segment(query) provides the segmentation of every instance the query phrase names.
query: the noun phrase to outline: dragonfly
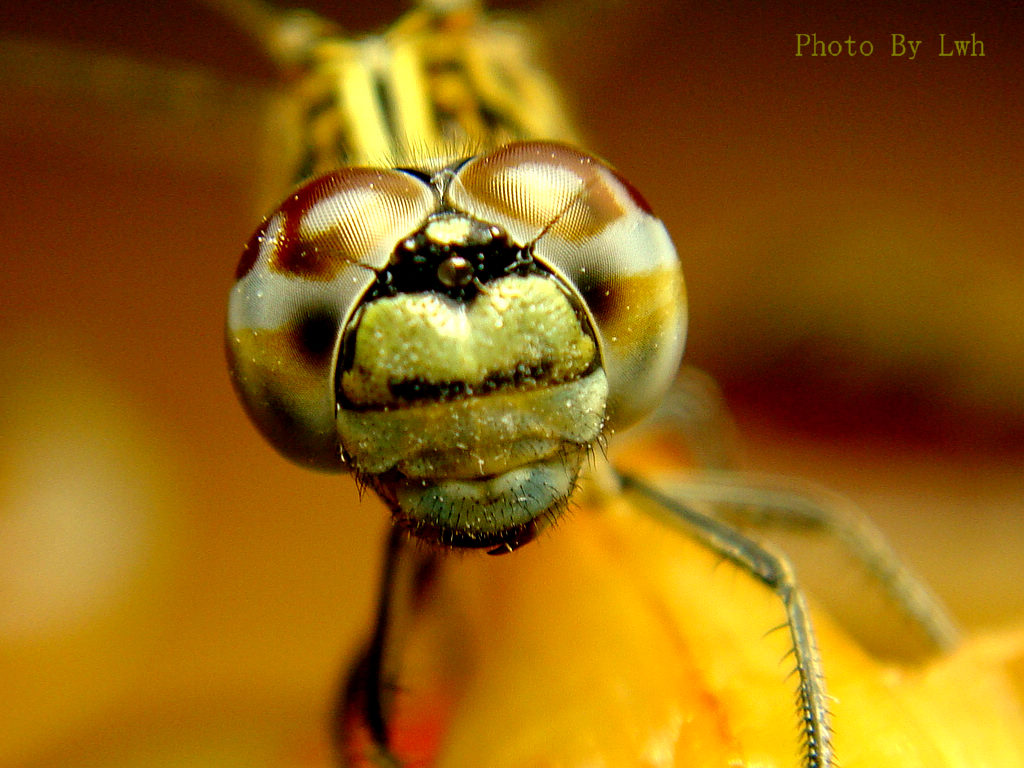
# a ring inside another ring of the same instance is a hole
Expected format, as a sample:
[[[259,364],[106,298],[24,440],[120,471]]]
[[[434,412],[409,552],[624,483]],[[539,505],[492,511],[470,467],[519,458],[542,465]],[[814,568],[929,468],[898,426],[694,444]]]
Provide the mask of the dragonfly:
[[[796,762],[809,768],[836,766],[827,678],[807,603],[788,560],[737,526],[813,528],[833,534],[854,553],[939,651],[955,648],[959,633],[940,604],[861,515],[828,493],[747,479],[721,465],[664,483],[610,461],[611,442],[679,393],[676,381],[685,338],[686,304],[682,270],[668,232],[645,198],[614,166],[582,149],[552,81],[535,63],[528,34],[473,2],[421,2],[382,34],[353,39],[317,15],[283,11],[249,1],[212,3],[258,39],[274,60],[293,74],[301,127],[291,192],[261,223],[244,248],[228,301],[227,353],[235,389],[254,424],[282,455],[314,469],[348,473],[383,500],[393,516],[374,631],[342,688],[335,727],[338,750],[348,764],[397,765],[430,764],[446,711],[446,674],[458,678],[458,644],[441,629],[421,629],[446,611],[460,569],[484,568],[483,582],[516,579],[514,564],[551,537],[622,535],[622,552],[635,546],[620,526],[645,528],[650,521],[752,577],[779,605],[797,699],[791,734]],[[436,667],[432,695],[415,715],[416,643],[432,649]],[[693,424],[679,415],[666,419],[684,444]],[[608,531],[586,534],[572,519],[579,516]],[[711,394],[697,411],[721,409]],[[409,734],[434,733],[417,742]]]
[[[597,468],[585,467],[569,508],[544,535],[507,557],[443,556],[424,564],[437,569],[430,579],[407,580],[400,568],[421,561],[403,554],[392,585],[420,584],[415,605],[395,601],[378,698],[386,712],[387,752],[408,764],[480,765],[592,764],[787,765],[799,760],[788,660],[778,663],[790,644],[784,628],[768,633],[781,606],[774,594],[749,580],[661,519],[664,510],[613,484],[589,493],[586,483]],[[231,177],[220,189],[234,200],[252,190],[252,162],[262,160],[252,111],[269,96],[267,90],[229,86],[221,77],[235,69],[219,68],[214,82],[192,71],[97,55],[64,57],[73,51],[12,46],[0,41],[6,79],[59,88],[61,112],[40,123],[38,109],[5,113],[5,122],[20,113],[43,142],[90,157],[85,173],[121,167],[159,155],[162,174],[193,164]],[[828,614],[812,604],[812,617],[831,702],[835,749],[844,766],[906,764],[1020,766],[1021,730],[1009,731],[1000,716],[1019,699],[987,679],[994,657],[1011,655],[975,638],[922,666],[881,666],[838,640]],[[711,474],[702,472],[704,500],[697,498],[694,473],[665,474],[664,467],[677,467],[681,437],[706,453],[711,433],[694,436],[686,413],[673,412],[681,393],[670,389],[656,424],[668,425],[666,445],[642,453],[637,447],[643,424],[609,437],[592,460],[609,457],[619,473],[627,470],[694,507],[750,525],[743,512],[713,501]],[[382,756],[367,722],[366,700],[373,695],[363,664],[354,666],[336,725],[356,764]],[[774,498],[790,511],[772,518],[812,528],[816,517],[794,514],[809,506],[840,507],[842,501],[821,492],[766,487],[754,478],[726,473],[717,480],[746,488],[749,505],[762,509]],[[172,680],[175,707],[182,687],[172,652],[160,658],[167,671],[128,698],[130,710],[161,711],[161,680]],[[167,328],[186,327],[198,308],[169,287],[163,315],[143,315],[156,334],[176,338]],[[91,264],[74,231],[51,263],[63,265],[43,281],[29,271],[50,307],[68,254],[72,265]],[[114,711],[102,733],[119,733],[152,751],[152,729]],[[91,132],[75,121],[70,132],[59,116],[76,113],[96,99],[112,106]],[[35,720],[48,742],[66,739],[67,721],[44,709],[16,722]],[[252,690],[238,690],[228,664],[211,664],[212,674],[201,677],[252,704]],[[194,754],[195,728],[176,722],[160,734],[157,747],[181,738],[193,740],[184,752]],[[65,707],[86,722],[100,695],[69,695]],[[182,280],[210,273],[209,251],[234,253],[207,243],[205,258],[179,270]],[[49,191],[75,186],[75,164],[50,173]],[[60,762],[95,762],[95,753],[76,739]],[[31,664],[23,672],[24,690],[53,698]],[[983,724],[1004,736],[1002,757],[976,737]],[[30,200],[36,187],[19,176],[9,197]],[[212,370],[210,391],[218,391],[217,367],[185,349],[198,369]],[[51,209],[26,217],[17,203],[8,209],[14,222],[46,219]],[[110,654],[120,667],[126,645],[113,633]],[[96,665],[88,658],[82,694],[94,687]],[[238,751],[251,754],[252,721]],[[125,234],[145,240],[129,215]],[[380,505],[371,497],[363,510],[373,520]],[[210,316],[221,314],[219,295],[211,297]],[[273,674],[258,678],[280,696]],[[217,148],[195,142],[200,135],[219,140]],[[40,364],[34,351],[25,360],[38,373]],[[218,295],[227,273],[209,283]],[[258,489],[265,482],[246,478],[245,489]],[[923,708],[930,730],[912,715]],[[107,434],[90,407],[97,434]],[[125,273],[115,270],[111,281],[122,285]],[[781,756],[765,757],[771,740]],[[239,628],[229,605],[224,620]],[[659,195],[650,199],[662,211],[667,203]],[[31,695],[15,709],[33,709]],[[343,602],[347,596],[341,582],[334,587]],[[207,339],[221,330],[213,319]],[[337,516],[355,517],[353,505]],[[14,409],[25,401],[11,392]],[[171,367],[188,368],[171,355]],[[31,647],[25,659],[43,656]],[[525,757],[523,743],[537,742]]]

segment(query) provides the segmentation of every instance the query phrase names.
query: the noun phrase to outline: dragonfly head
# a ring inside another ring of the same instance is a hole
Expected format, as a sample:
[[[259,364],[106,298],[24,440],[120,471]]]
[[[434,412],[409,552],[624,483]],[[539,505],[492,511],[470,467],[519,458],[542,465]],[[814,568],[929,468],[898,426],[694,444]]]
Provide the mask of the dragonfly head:
[[[531,539],[565,508],[586,455],[603,435],[632,423],[653,408],[675,375],[684,339],[685,301],[679,263],[665,229],[636,191],[612,169],[590,156],[560,144],[521,141],[441,170],[344,168],[313,180],[296,191],[265,220],[244,250],[228,305],[228,355],[236,388],[252,419],[275,447],[294,460],[323,470],[350,470],[388,503],[397,523],[418,537],[445,546],[511,550]]]

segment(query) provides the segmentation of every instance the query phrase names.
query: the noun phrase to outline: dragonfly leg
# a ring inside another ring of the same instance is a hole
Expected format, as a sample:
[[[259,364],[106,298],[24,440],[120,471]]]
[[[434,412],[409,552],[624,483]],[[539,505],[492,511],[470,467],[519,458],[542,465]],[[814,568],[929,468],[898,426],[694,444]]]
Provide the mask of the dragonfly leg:
[[[620,474],[623,491],[636,495],[654,505],[668,523],[684,529],[685,533],[712,551],[750,574],[769,588],[779,597],[785,609],[798,682],[798,703],[803,752],[804,768],[830,768],[834,765],[826,690],[821,665],[807,608],[789,563],[782,557],[770,551],[720,520],[705,514],[676,498],[669,496],[632,475]]]
[[[398,678],[398,658],[408,622],[424,592],[437,563],[437,554],[411,543],[406,534],[394,527],[389,536],[379,593],[375,626],[366,648],[349,670],[341,689],[332,722],[334,744],[343,766],[374,766],[378,768],[400,768],[401,762],[391,750],[389,719],[395,693],[394,681]]]
[[[899,558],[873,523],[851,502],[840,495],[809,483],[748,473],[697,471],[664,486],[672,497],[684,503],[710,505],[715,510],[713,514],[734,524],[768,528],[816,531],[835,539],[860,562],[893,603],[922,629],[927,639],[938,651],[952,650],[959,643],[959,631],[943,604],[918,576]]]

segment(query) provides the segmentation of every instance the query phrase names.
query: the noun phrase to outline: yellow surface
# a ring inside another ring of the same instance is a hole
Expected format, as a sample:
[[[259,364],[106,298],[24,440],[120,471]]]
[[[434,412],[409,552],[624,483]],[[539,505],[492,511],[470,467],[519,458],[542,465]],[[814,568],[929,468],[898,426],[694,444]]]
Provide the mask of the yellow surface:
[[[448,707],[438,755],[419,752],[414,742],[402,756],[412,764],[506,768],[530,766],[797,766],[797,727],[787,634],[770,630],[782,620],[781,606],[762,587],[622,502],[596,515],[580,511],[551,534],[510,557],[467,555],[448,562],[439,593],[412,640],[398,688],[399,712],[430,714],[432,698]],[[870,657],[820,613],[815,619],[832,702],[839,764],[846,767],[957,768],[961,766],[1024,767],[1024,719],[1019,694],[1000,670],[999,657],[1024,653],[1024,634],[995,650],[972,643],[948,658],[919,667],[890,666]],[[399,719],[396,740],[407,743]]]

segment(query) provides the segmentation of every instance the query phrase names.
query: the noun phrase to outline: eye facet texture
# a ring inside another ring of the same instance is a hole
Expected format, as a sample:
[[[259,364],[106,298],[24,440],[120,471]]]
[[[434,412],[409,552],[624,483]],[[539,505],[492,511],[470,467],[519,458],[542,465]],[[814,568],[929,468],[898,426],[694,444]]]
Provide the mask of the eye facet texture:
[[[254,422],[277,449],[299,463],[336,471],[343,468],[335,425],[334,366],[340,335],[365,289],[375,279],[375,271],[386,265],[396,244],[434,210],[437,199],[431,186],[401,171],[361,168],[345,168],[318,178],[300,188],[263,222],[244,249],[230,297],[227,326],[228,357],[236,389]]]

